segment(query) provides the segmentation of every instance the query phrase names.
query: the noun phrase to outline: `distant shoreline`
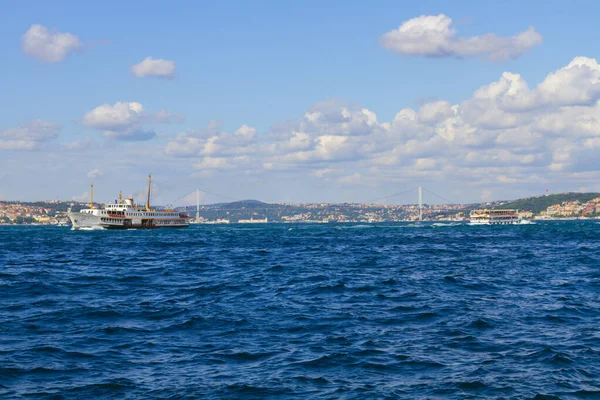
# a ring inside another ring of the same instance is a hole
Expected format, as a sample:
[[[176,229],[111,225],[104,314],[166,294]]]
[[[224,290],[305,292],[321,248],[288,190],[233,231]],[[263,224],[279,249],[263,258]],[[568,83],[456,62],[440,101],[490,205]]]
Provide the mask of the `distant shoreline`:
[[[195,223],[191,225],[222,226],[246,226],[277,225],[275,224],[287,225],[300,224],[307,225],[311,224],[320,225],[357,224],[375,225],[376,224],[395,224],[418,223],[435,223],[464,224],[468,225],[470,220],[424,220],[420,221],[416,220],[405,220],[401,221],[376,221],[372,222],[362,221],[335,221],[329,222],[307,221],[273,221],[257,223],[238,222],[222,223]],[[574,218],[560,218],[528,219],[524,221],[537,222],[556,222],[579,221],[589,222],[600,221],[600,217],[584,218],[572,217]],[[10,226],[19,227],[51,227],[70,228],[70,225],[44,224],[26,224],[0,223],[0,227]]]

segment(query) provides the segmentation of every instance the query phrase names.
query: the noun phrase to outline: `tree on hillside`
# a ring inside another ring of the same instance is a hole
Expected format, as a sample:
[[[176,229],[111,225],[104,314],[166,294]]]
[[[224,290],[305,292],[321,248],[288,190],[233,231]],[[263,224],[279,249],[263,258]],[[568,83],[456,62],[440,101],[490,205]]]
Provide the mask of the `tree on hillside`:
[[[30,217],[26,217],[18,216],[17,218],[16,216],[15,223],[18,224],[30,224],[36,222],[36,221],[34,218]]]

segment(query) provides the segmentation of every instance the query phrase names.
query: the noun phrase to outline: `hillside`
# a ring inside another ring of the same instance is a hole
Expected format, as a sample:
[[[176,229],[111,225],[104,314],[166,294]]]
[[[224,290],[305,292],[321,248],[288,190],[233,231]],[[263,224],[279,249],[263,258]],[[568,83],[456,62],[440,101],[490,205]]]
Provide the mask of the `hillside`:
[[[563,193],[544,196],[540,196],[520,199],[497,206],[493,208],[507,208],[531,211],[535,214],[537,214],[551,206],[556,204],[560,204],[565,201],[572,201],[577,200],[584,203],[597,197],[600,197],[600,193],[576,193],[573,192],[569,193]]]
[[[228,209],[259,209],[272,208],[277,206],[272,204],[263,202],[256,200],[239,200],[241,201],[236,201],[228,203],[221,203],[220,208],[225,210]]]

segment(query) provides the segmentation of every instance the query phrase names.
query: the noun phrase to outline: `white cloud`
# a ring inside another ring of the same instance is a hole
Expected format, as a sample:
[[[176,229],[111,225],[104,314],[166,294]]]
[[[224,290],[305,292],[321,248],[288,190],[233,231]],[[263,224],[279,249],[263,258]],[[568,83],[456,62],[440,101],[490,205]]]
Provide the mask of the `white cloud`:
[[[493,199],[492,195],[493,196],[492,192],[489,190],[485,189],[481,191],[480,197],[480,201],[483,202],[488,202],[492,200]]]
[[[118,140],[141,141],[153,139],[157,134],[151,129],[145,129],[144,125],[150,123],[166,123],[175,118],[181,119],[181,116],[174,116],[167,111],[163,110],[156,113],[148,113],[140,102],[118,102],[113,105],[106,104],[99,106],[85,114],[83,118],[83,124],[87,127],[104,131],[103,136]]]
[[[355,173],[350,175],[342,177],[339,180],[340,183],[345,184],[357,184],[361,182],[361,174],[359,173]]]
[[[33,24],[22,37],[22,48],[23,52],[46,62],[54,63],[62,61],[65,57],[74,52],[81,49],[82,45],[78,37],[70,33],[50,32],[47,27],[37,24]]]
[[[90,196],[88,191],[85,192],[79,195],[72,196],[72,200],[78,202],[85,202],[89,201]]]
[[[493,34],[488,34],[463,38],[456,36],[456,31],[450,27],[452,19],[444,14],[434,15],[424,15],[403,22],[398,29],[388,32],[381,36],[380,41],[383,47],[403,55],[416,56],[443,57],[455,57],[484,56],[493,61],[499,61],[517,58],[534,46],[542,42],[542,36],[531,27],[527,30],[510,37],[500,37]]]
[[[192,130],[179,134],[174,140],[169,141],[165,149],[166,154],[178,157],[204,156],[211,157],[216,157],[226,155],[243,155],[257,152],[253,144],[256,142],[256,129],[248,126],[244,124],[234,132],[221,132],[216,124],[211,124],[208,128],[196,131]]]
[[[323,178],[331,176],[331,175],[336,173],[337,171],[331,168],[325,168],[323,169],[318,169],[312,172],[313,175],[320,178]]]
[[[95,179],[100,178],[104,175],[102,171],[98,169],[93,169],[87,173],[87,178],[91,179]]]
[[[55,122],[50,122],[38,120],[32,120],[17,127],[0,132],[0,150],[25,150],[27,151],[39,149],[41,144],[57,138],[62,128],[60,124]]]
[[[94,146],[94,144],[93,140],[89,137],[85,137],[84,139],[77,141],[70,142],[65,144],[66,149],[72,151],[79,151],[86,150]]]
[[[559,180],[563,182],[589,181],[591,173],[600,170],[597,159],[600,149],[600,98],[589,104],[595,95],[592,89],[596,81],[595,60],[578,58],[550,75],[532,91],[520,74],[504,72],[498,80],[480,88],[469,98],[458,104],[440,100],[427,103],[417,109],[405,108],[399,111],[392,121],[380,121],[373,111],[360,106],[331,101],[316,104],[297,119],[277,124],[261,135],[255,129],[244,126],[234,132],[221,132],[217,126],[182,133],[166,144],[166,154],[177,157],[191,157],[193,167],[217,174],[229,170],[238,170],[258,176],[266,174],[290,174],[295,182],[309,176],[321,180],[328,186],[359,182],[363,183],[435,180],[477,188],[477,194],[488,185],[500,186],[539,185]],[[573,73],[572,68],[584,68],[554,86],[550,85],[556,74]],[[547,102],[542,94],[550,88],[554,88],[554,100]],[[574,87],[588,92],[576,96]]]
[[[437,168],[437,161],[433,158],[419,158],[415,160],[414,164],[414,168],[418,170],[433,170]]]
[[[153,59],[150,57],[144,58],[144,60],[137,64],[133,65],[130,69],[134,76],[139,78],[144,77],[156,77],[167,78],[175,76],[175,62],[173,61],[162,59]]]
[[[185,116],[182,114],[173,114],[166,110],[162,110],[153,114],[152,117],[151,122],[158,123],[169,123],[173,121],[181,121],[185,119]]]
[[[477,90],[474,97],[478,100],[486,99],[494,102],[500,108],[506,111],[529,111],[537,108],[548,107],[577,106],[575,105],[588,106],[593,105],[600,97],[600,66],[595,59],[584,57],[576,57],[566,66],[550,74],[534,89],[530,90],[527,84],[519,74],[505,72],[499,80]]]
[[[418,116],[419,120],[424,123],[433,124],[440,122],[455,114],[455,110],[452,109],[452,105],[446,101],[435,101],[437,102],[428,103],[424,104],[419,111]]]
[[[220,157],[206,157],[199,163],[194,165],[195,168],[200,169],[229,169],[233,167],[226,158]]]
[[[126,128],[139,122],[145,114],[145,110],[141,103],[135,102],[118,102],[113,105],[104,104],[85,114],[83,122],[86,126],[98,129],[105,129],[109,130]]]

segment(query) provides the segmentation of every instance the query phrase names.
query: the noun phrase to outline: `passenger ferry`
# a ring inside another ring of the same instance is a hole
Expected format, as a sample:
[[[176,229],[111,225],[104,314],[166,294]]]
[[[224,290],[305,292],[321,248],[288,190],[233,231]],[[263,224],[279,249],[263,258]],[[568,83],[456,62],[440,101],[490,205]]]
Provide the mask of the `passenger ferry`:
[[[518,210],[514,209],[485,209],[481,210],[472,210],[470,213],[470,225],[499,225],[518,224],[522,223],[522,219],[518,214]]]
[[[145,207],[140,207],[135,205],[132,198],[128,198],[122,199],[122,195],[120,192],[118,201],[113,204],[106,204],[101,208],[96,208],[93,203],[93,184],[91,185],[90,204],[88,209],[83,209],[78,212],[68,212],[68,216],[72,223],[73,229],[90,228],[119,229],[141,229],[164,228],[181,228],[189,226],[189,214],[178,212],[167,209],[162,211],[150,209],[150,200],[151,174],[148,183],[148,197]]]

